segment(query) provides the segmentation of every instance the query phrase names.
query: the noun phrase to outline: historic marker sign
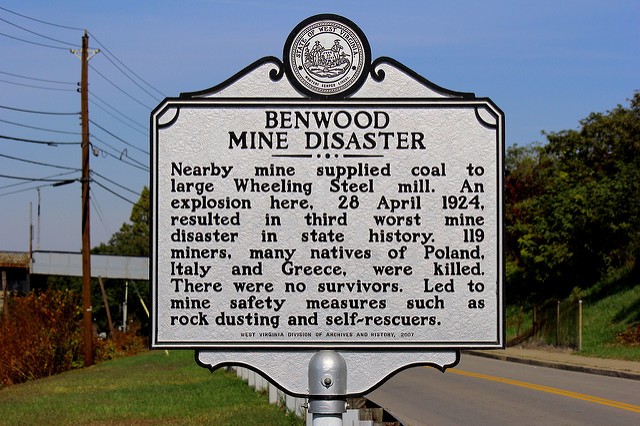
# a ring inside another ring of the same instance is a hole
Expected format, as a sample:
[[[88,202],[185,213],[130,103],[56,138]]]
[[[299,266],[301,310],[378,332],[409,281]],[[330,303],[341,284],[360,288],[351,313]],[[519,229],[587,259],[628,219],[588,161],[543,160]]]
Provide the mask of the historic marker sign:
[[[400,349],[503,348],[502,176],[504,137],[504,115],[489,99],[442,89],[387,57],[371,62],[369,46],[361,31],[348,20],[331,14],[307,19],[293,30],[284,47],[284,62],[272,57],[263,58],[217,88],[165,100],[152,112],[153,226],[152,268],[153,312],[152,346],[157,348],[246,349]]]

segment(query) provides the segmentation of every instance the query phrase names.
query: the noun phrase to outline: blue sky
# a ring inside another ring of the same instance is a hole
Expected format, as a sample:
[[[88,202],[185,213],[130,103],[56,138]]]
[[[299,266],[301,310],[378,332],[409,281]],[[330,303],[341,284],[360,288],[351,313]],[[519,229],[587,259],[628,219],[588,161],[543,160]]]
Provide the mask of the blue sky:
[[[608,110],[625,103],[640,87],[640,1],[619,1],[447,1],[272,1],[168,0],[142,1],[120,0],[47,1],[11,0],[0,3],[0,108],[0,136],[38,141],[77,142],[80,129],[78,116],[57,114],[80,112],[80,97],[74,85],[80,79],[80,62],[67,48],[80,45],[84,28],[90,32],[90,45],[104,50],[90,60],[90,129],[97,156],[90,158],[96,184],[92,186],[92,246],[106,241],[127,219],[142,187],[149,183],[149,114],[162,98],[207,88],[222,82],[257,59],[269,55],[280,57],[287,35],[301,20],[319,13],[335,13],[351,19],[363,30],[371,45],[373,58],[390,56],[442,87],[490,98],[505,112],[507,145],[545,141],[540,132],[573,129],[591,112]],[[52,187],[50,182],[0,177],[0,250],[29,250],[30,208],[34,230],[34,249],[80,251],[80,183]],[[80,145],[50,145],[0,138],[0,175],[36,179],[74,179],[79,177]]]

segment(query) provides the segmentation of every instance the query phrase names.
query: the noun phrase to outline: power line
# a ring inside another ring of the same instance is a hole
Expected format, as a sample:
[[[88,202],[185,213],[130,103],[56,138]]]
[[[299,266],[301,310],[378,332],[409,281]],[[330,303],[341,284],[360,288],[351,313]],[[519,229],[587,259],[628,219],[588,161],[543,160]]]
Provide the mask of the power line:
[[[144,150],[140,148],[139,148],[123,139],[117,136],[103,127],[93,121],[93,120],[89,119],[89,122],[97,127],[110,135],[118,140],[131,147],[147,155],[150,155],[150,152]]]
[[[122,70],[122,68],[111,59],[109,55],[104,55],[108,61],[112,63],[116,69],[117,69],[126,77],[133,83],[148,95],[158,102],[161,100],[151,93],[129,75]]]
[[[41,144],[52,146],[63,145],[80,145],[82,142],[68,142],[48,141],[38,140],[12,137],[4,135],[0,135],[0,139],[3,139],[17,141],[30,143]]]
[[[55,168],[63,169],[68,170],[78,171],[81,169],[64,166],[56,165],[48,163],[44,163],[32,160],[22,159],[24,158],[15,157],[4,154],[0,154],[0,157],[2,157],[14,160],[32,164],[38,165]]]
[[[121,157],[125,157],[137,164],[145,168],[145,170],[149,171],[149,167],[144,164],[145,163],[140,162],[129,156],[128,157],[127,150],[128,149],[124,149],[121,154]]]
[[[69,50],[69,47],[54,46],[46,44],[36,42],[9,35],[4,33],[0,32],[0,36],[1,35],[8,38],[31,44],[49,48],[63,50]]]
[[[137,165],[141,163],[135,164],[136,163],[131,163],[122,159],[122,156],[118,156],[111,153],[107,151],[103,151],[105,152],[105,154],[130,166],[149,173],[150,169],[148,167],[139,165]]]
[[[39,114],[50,115],[80,115],[80,113],[78,112],[48,112],[32,110],[23,109],[12,107],[11,107],[0,105],[0,108],[5,109],[22,112],[29,113]]]
[[[105,186],[105,185],[94,179],[92,179],[92,183],[93,182],[107,191],[121,199],[135,206],[135,202],[132,201],[112,190]]]
[[[91,173],[96,175],[109,182],[121,188],[134,194],[139,196],[141,194],[140,193],[136,191],[126,187],[114,181],[107,178],[94,170],[91,170]]]
[[[80,135],[80,133],[78,132],[73,132],[57,130],[38,127],[14,122],[6,120],[0,119],[0,122],[2,122],[22,127],[27,128],[38,130],[51,132],[56,133],[65,134],[76,135]]]
[[[76,90],[72,89],[60,88],[47,87],[41,86],[31,85],[23,83],[14,82],[6,80],[0,79],[0,82],[2,82],[19,86],[32,88],[57,91],[75,92]]]
[[[134,101],[148,110],[151,110],[152,108],[142,102],[134,97],[126,91],[117,85],[101,73],[94,67],[90,65],[89,65],[91,69],[99,75],[105,80],[122,93]]]
[[[72,27],[48,22],[30,17],[10,10],[3,7],[0,7],[0,9],[13,14],[21,17],[27,19],[37,22],[61,28],[73,30],[78,30],[82,31],[82,29],[80,28]]]
[[[94,93],[90,91],[90,94],[92,98],[97,100],[118,114],[125,119],[126,119],[133,124],[137,126],[141,129],[145,131],[145,136],[149,135],[148,134],[148,127],[137,122],[127,115],[123,113],[117,108],[111,105],[106,101],[101,98]]]
[[[26,188],[24,188],[16,190],[3,193],[0,193],[0,197],[29,191],[34,190],[40,189],[46,187],[53,186],[56,184],[50,183],[48,184],[44,184]]]
[[[78,83],[74,82],[69,82],[53,80],[25,76],[17,74],[7,72],[3,71],[0,71],[0,74],[3,74],[8,75],[14,77],[31,80],[45,82],[59,84],[73,85],[74,86]]]
[[[99,219],[108,235],[113,235],[112,231],[108,225],[104,217],[104,214],[102,210],[97,202],[97,200],[95,192],[92,187],[91,189],[90,187],[90,195],[91,193],[90,201],[94,209],[98,215]]]
[[[161,91],[157,89],[141,77],[128,67],[120,60],[95,37],[92,33],[91,35],[98,44],[100,46],[119,63],[131,73],[150,88],[158,93],[161,97],[167,97]]]
[[[66,182],[66,181],[58,179],[40,178],[33,178],[17,176],[0,174],[0,178],[19,180],[31,182],[56,182],[54,183]]]
[[[58,177],[69,175],[77,172],[73,171],[75,172],[64,172],[48,176],[47,176],[43,179],[48,179]],[[4,189],[18,186],[23,185],[30,182],[28,182],[22,181],[24,182],[20,182],[12,184],[1,186],[0,185],[0,189]],[[58,182],[62,180],[60,179],[52,179]]]
[[[28,29],[16,24],[2,18],[0,18],[0,21],[2,21],[8,24],[18,28],[24,31],[55,42],[66,45],[69,47],[75,47],[74,43],[70,43],[53,38],[36,32]]]
[[[138,164],[131,163],[123,159],[124,152],[119,155],[115,155],[104,149],[100,149],[104,154],[124,163],[132,167],[134,167],[143,171],[148,172],[150,171],[149,167],[135,160],[130,157],[126,157]],[[112,149],[117,152],[118,150],[107,143],[103,141],[94,135],[92,135],[91,138],[97,140],[102,143],[108,146]]]
[[[117,152],[118,152],[118,149],[101,139],[94,134],[91,134],[90,136],[92,140],[96,140],[110,148]],[[104,151],[106,154],[106,151],[105,150],[101,150]]]
[[[88,101],[115,119],[119,121],[124,125],[125,125],[135,131],[146,137],[148,137],[148,133],[146,133],[139,129],[134,127],[130,124],[126,122],[102,106],[96,103],[91,99]],[[131,118],[124,116],[129,119]],[[135,123],[133,123],[137,125],[139,124]]]

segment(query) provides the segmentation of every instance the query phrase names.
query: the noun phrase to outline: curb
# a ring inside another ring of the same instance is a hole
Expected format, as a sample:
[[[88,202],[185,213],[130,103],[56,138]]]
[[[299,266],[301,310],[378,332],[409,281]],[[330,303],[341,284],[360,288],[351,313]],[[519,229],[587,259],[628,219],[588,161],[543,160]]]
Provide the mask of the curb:
[[[615,370],[596,367],[562,363],[558,362],[514,356],[505,354],[488,353],[483,351],[470,350],[462,352],[470,355],[494,359],[531,365],[536,366],[552,368],[569,371],[579,372],[626,379],[636,380],[640,380],[640,373],[619,370]]]

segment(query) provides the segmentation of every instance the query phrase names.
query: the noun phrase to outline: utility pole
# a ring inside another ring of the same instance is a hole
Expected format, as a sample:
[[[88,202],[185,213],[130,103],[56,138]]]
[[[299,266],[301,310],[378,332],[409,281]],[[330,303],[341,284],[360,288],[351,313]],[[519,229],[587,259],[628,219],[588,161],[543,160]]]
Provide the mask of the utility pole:
[[[90,154],[89,129],[88,102],[88,61],[98,50],[93,51],[90,57],[88,45],[89,36],[86,30],[82,39],[82,49],[80,53],[81,65],[81,80],[80,84],[81,102],[81,124],[82,140],[81,144],[82,152],[81,156],[82,166],[82,211],[81,215],[82,237],[82,286],[83,320],[84,366],[88,367],[94,364],[91,290],[90,220],[90,196],[89,192],[90,174],[90,168],[89,164]],[[78,50],[71,50],[71,52],[78,56]]]

